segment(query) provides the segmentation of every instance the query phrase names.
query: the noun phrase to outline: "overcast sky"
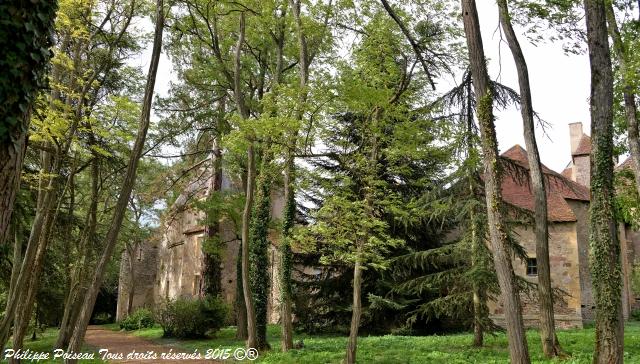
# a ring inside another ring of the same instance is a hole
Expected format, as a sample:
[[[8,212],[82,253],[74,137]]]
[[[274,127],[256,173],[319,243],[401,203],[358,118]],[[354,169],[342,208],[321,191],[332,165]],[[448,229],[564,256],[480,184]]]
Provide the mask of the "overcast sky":
[[[563,52],[561,44],[543,43],[533,47],[519,32],[519,39],[528,64],[532,91],[533,107],[549,125],[546,136],[537,128],[538,145],[543,163],[553,170],[561,172],[570,160],[568,123],[583,122],[585,133],[590,134],[589,124],[589,107],[588,103],[590,75],[588,55],[567,55]],[[509,49],[504,41],[501,45],[501,58],[499,51],[500,38],[496,30],[498,23],[498,11],[494,1],[479,0],[478,7],[486,55],[489,60],[489,69],[491,77],[506,85],[518,90],[516,70]],[[521,116],[519,110],[514,108],[497,114],[496,125],[500,151],[504,151],[515,144],[524,145]],[[169,81],[173,78],[169,59],[163,54],[159,67],[156,88],[156,92],[162,95],[167,95]],[[144,52],[133,64],[141,67],[146,73],[150,52]]]

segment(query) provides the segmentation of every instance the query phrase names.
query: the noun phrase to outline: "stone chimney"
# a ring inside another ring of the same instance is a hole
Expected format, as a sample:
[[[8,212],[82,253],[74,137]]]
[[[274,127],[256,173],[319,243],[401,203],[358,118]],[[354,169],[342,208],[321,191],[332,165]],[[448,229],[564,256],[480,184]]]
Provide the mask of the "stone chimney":
[[[590,157],[589,153],[591,148],[590,139],[583,131],[583,126],[581,122],[569,123],[571,153],[572,159],[571,180],[590,188]]]
[[[584,133],[583,130],[583,126],[581,122],[577,122],[569,124],[570,138],[571,155],[575,155],[574,154],[581,140]]]

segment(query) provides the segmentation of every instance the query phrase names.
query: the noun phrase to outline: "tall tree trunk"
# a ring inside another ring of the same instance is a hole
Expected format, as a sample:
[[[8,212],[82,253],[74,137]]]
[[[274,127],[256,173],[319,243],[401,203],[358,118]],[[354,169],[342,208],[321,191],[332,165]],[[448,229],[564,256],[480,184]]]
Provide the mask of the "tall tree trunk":
[[[247,177],[245,203],[242,216],[242,229],[241,233],[242,245],[242,281],[247,317],[247,340],[246,344],[248,348],[257,348],[256,317],[252,294],[250,288],[249,262],[250,240],[249,232],[256,176],[255,155],[255,142],[253,136],[249,136],[249,145],[247,151]],[[241,85],[241,57],[245,34],[245,14],[241,11],[239,25],[239,35],[235,51],[234,64],[234,94],[236,105],[241,117],[245,120],[249,118],[249,111],[246,106]]]
[[[74,330],[68,346],[68,351],[78,352],[82,345],[84,337],[103,279],[105,271],[113,253],[129,201],[130,196],[135,183],[137,169],[143,150],[149,125],[153,94],[161,51],[164,22],[164,7],[163,0],[156,0],[156,20],[152,55],[148,73],[139,127],[122,185],[114,211],[114,215],[104,241],[104,250],[96,267],[91,284],[85,296],[85,300],[76,322]]]
[[[292,262],[292,253],[290,243],[291,230],[295,222],[296,207],[293,184],[294,178],[294,162],[293,151],[289,150],[287,153],[284,175],[284,196],[285,206],[281,240],[280,245],[280,308],[282,331],[282,335],[281,342],[283,351],[287,351],[293,348],[293,336],[292,313],[292,284],[291,280]]]
[[[86,282],[85,275],[87,268],[89,256],[89,242],[94,238],[97,225],[97,212],[99,195],[100,173],[100,160],[95,153],[91,165],[91,193],[89,209],[85,220],[87,228],[83,233],[78,248],[78,256],[79,260],[75,266],[69,292],[65,301],[64,312],[60,325],[60,329],[56,343],[54,348],[66,348],[68,344],[78,315],[81,308],[81,300],[86,290],[84,286]],[[93,144],[94,140],[92,133],[90,136],[90,143]]]
[[[535,223],[536,255],[538,270],[538,292],[540,327],[540,333],[544,355],[549,358],[557,356],[562,352],[555,331],[554,307],[550,273],[547,210],[547,201],[544,180],[535,133],[535,127],[531,93],[527,63],[516,35],[511,23],[507,0],[498,0],[500,11],[500,22],[503,29],[516,66],[518,77],[521,100],[520,104],[523,123],[524,137],[527,150],[531,181],[535,202]]]
[[[354,267],[353,290],[352,319],[351,320],[350,333],[347,346],[345,364],[353,364],[356,362],[357,344],[358,334],[362,311],[361,293],[362,283],[362,269],[359,254]]]
[[[270,142],[267,141],[263,147],[260,174],[257,179],[254,209],[252,216],[250,237],[251,241],[251,290],[253,294],[256,316],[256,331],[257,349],[261,350],[270,348],[267,337],[269,282],[268,268],[269,262],[268,251],[269,247],[268,234],[270,215],[270,210],[271,174],[269,170],[271,162]]]
[[[591,72],[591,95],[590,100],[592,145],[591,158],[590,246],[590,264],[596,308],[596,344],[593,363],[623,363],[623,323],[621,299],[622,276],[621,271],[620,250],[614,213],[613,156],[613,76],[607,30],[605,0],[584,0],[586,19],[587,35]]]
[[[627,128],[629,149],[632,160],[632,167],[634,174],[638,193],[640,196],[640,143],[638,119],[638,113],[636,103],[636,95],[634,92],[633,82],[628,77],[634,71],[629,69],[628,63],[630,55],[630,50],[626,48],[622,39],[615,15],[612,1],[605,4],[608,27],[608,32],[613,41],[613,49],[619,63],[623,87],[623,94],[625,114],[627,122]]]
[[[247,314],[244,296],[244,290],[242,270],[242,242],[240,242],[239,251],[238,250],[236,269],[237,269],[236,280],[236,298],[235,302],[236,310],[236,321],[237,328],[235,338],[241,340],[248,340],[247,319]]]
[[[222,150],[219,143],[221,125],[223,121],[225,110],[225,100],[223,96],[218,102],[218,117],[215,135],[212,136],[211,173],[211,177],[208,194],[209,198],[213,194],[219,193],[222,188],[222,178],[223,174],[222,167]],[[203,252],[204,265],[203,263],[203,282],[200,294],[203,297],[207,295],[214,296],[219,296],[222,292],[222,283],[221,260],[218,252],[212,253],[205,249]],[[220,245],[220,225],[219,221],[212,221],[209,218],[206,234],[210,240],[217,239]]]
[[[291,230],[295,223],[296,208],[295,193],[295,154],[298,131],[292,131],[288,144],[284,174],[284,193],[285,207],[280,248],[280,310],[282,330],[281,345],[284,352],[293,348],[292,302],[292,279],[291,275],[292,267],[292,253],[290,243]],[[296,120],[302,120],[307,96],[307,87],[309,67],[309,59],[307,43],[301,20],[301,0],[290,0],[290,6],[293,12],[298,40],[299,49],[298,62],[299,66],[300,90],[298,108],[296,115]]]
[[[526,364],[530,362],[523,321],[519,294],[511,259],[512,253],[507,237],[507,232],[502,211],[502,199],[500,186],[501,175],[493,111],[493,99],[490,88],[490,79],[487,71],[477,11],[474,0],[462,0],[462,7],[464,27],[469,55],[470,66],[474,88],[477,99],[476,113],[480,124],[481,140],[483,155],[485,191],[490,240],[496,272],[502,295],[509,346],[511,362],[515,364]]]

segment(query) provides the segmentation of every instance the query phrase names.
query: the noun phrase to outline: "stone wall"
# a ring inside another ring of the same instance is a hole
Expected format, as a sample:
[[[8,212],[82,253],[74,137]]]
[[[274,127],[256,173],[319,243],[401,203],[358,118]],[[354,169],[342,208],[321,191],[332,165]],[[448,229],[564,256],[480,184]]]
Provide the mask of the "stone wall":
[[[581,295],[577,233],[577,225],[574,221],[566,223],[553,223],[549,225],[549,245],[552,286],[566,292],[562,300],[557,300],[553,303],[557,327],[582,327],[581,304]],[[521,295],[521,300],[523,308],[523,317],[527,326],[537,326],[539,314],[539,306],[537,302],[536,291],[531,296]],[[532,227],[526,226],[521,226],[514,229],[515,237],[527,252],[530,258],[536,258],[535,239],[535,233]],[[503,314],[502,299],[498,298],[497,302],[489,302],[490,316],[499,324],[503,322]],[[527,276],[526,271],[526,263],[517,258],[512,262],[515,273],[533,283],[537,283],[537,276]]]
[[[157,276],[155,294],[157,302],[180,297],[193,297],[199,294],[202,281],[203,260],[202,243],[205,238],[205,229],[200,224],[204,217],[203,213],[192,209],[186,208],[176,214],[166,223],[159,254],[157,268]],[[221,267],[221,276],[222,296],[230,307],[235,307],[237,288],[237,261],[241,243],[238,238],[240,232],[233,222],[224,219],[220,224],[221,241],[226,245],[222,252]],[[277,232],[271,231],[270,236],[269,260],[270,292],[268,298],[268,319],[270,323],[275,323],[279,320],[278,303],[279,292],[277,246],[278,236]],[[273,191],[271,197],[271,215],[273,219],[281,219],[284,206],[284,200],[280,191]]]
[[[154,294],[156,278],[156,272],[158,252],[158,244],[153,241],[138,244],[132,249],[134,266],[133,279],[131,279],[130,258],[129,254],[125,249],[122,253],[120,267],[116,321],[124,319],[127,315],[128,304],[131,293],[131,284],[133,281],[133,295],[132,312],[141,307],[153,308],[154,304]]]

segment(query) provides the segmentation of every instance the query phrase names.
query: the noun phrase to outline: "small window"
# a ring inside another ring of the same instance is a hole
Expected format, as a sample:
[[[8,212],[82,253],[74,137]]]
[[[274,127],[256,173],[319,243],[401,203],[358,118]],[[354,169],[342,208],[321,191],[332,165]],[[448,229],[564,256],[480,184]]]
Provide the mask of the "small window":
[[[138,255],[137,260],[140,261],[142,260],[143,252],[143,251],[142,247],[139,247],[138,251]]]
[[[526,270],[526,274],[529,276],[537,276],[538,272],[537,265],[537,259],[535,258],[527,258],[526,261],[527,265]]]

